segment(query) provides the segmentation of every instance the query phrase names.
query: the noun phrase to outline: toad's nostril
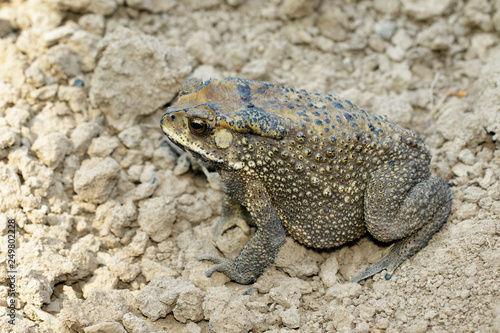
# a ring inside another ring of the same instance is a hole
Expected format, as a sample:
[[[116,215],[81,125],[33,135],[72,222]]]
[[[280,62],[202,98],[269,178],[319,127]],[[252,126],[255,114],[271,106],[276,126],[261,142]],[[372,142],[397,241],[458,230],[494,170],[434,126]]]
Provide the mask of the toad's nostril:
[[[174,121],[176,120],[176,116],[172,114],[171,116],[170,114],[170,118],[173,122]]]

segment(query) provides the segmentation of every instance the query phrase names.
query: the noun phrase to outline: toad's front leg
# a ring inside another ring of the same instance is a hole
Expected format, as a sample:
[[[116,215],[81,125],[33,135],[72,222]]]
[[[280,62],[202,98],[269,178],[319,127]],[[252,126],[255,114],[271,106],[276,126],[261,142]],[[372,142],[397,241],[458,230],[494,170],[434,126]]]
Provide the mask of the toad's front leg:
[[[248,221],[249,219],[248,216],[245,216],[244,209],[241,205],[237,199],[232,196],[227,189],[224,189],[224,193],[222,203],[222,213],[217,222],[215,227],[213,241],[216,242],[221,235],[225,233],[225,231],[231,228],[236,226],[241,228],[245,235],[250,235],[250,228],[247,222],[247,220],[253,227],[252,221]]]
[[[246,184],[245,189],[240,186],[236,186],[233,190],[239,189],[243,191],[243,195],[239,194],[240,200],[247,209],[257,227],[257,231],[249,240],[235,259],[228,259],[210,255],[205,255],[198,258],[198,260],[207,260],[216,263],[206,273],[209,278],[213,272],[219,272],[223,273],[231,279],[242,284],[248,284],[253,282],[266,270],[273,264],[285,240],[286,233],[264,187],[255,181],[254,183]],[[231,190],[231,185],[227,187]]]

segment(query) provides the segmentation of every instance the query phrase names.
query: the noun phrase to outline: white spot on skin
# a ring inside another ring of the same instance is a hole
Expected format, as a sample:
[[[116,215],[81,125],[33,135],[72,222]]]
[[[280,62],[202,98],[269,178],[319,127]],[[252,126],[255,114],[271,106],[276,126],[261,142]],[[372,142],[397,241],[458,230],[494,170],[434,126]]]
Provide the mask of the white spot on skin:
[[[241,161],[234,163],[232,166],[233,169],[236,170],[240,170],[244,168],[245,166],[246,165],[242,162]]]
[[[231,146],[232,140],[233,140],[233,136],[231,132],[229,130],[225,129],[221,129],[215,133],[215,142],[218,148],[225,149]]]

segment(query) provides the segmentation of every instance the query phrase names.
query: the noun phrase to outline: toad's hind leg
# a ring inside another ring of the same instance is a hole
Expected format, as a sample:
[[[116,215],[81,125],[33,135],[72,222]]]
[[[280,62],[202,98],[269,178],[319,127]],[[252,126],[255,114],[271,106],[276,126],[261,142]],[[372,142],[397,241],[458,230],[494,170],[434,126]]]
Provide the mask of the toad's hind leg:
[[[365,216],[368,231],[377,239],[384,242],[398,240],[387,255],[354,278],[351,282],[358,282],[371,276],[383,270],[387,270],[386,279],[390,279],[396,268],[405,260],[426,246],[431,237],[445,224],[450,214],[452,199],[451,191],[445,181],[441,178],[428,178],[421,181],[411,179],[412,171],[407,177],[399,175],[394,178],[394,173],[380,170],[376,172],[369,185],[365,199]],[[414,185],[409,191],[404,187],[409,185]],[[398,184],[399,180],[404,184]]]

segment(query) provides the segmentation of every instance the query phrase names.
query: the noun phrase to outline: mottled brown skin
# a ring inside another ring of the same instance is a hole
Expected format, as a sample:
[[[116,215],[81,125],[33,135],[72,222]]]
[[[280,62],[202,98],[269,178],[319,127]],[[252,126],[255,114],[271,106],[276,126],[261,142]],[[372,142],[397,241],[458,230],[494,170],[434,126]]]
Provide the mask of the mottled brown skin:
[[[226,186],[222,215],[216,228],[216,237],[233,225],[245,225],[244,206],[257,230],[234,260],[213,256],[203,256],[198,259],[216,263],[207,273],[207,277],[217,270],[237,282],[246,284],[252,282],[271,266],[284,242],[286,233],[302,244],[315,248],[329,248],[338,246],[359,238],[367,232],[382,242],[397,241],[389,254],[352,280],[357,282],[387,269],[386,278],[390,278],[397,267],[407,258],[420,250],[448,219],[452,200],[451,193],[443,178],[431,178],[429,168],[431,156],[418,135],[390,122],[386,118],[358,108],[350,102],[334,95],[313,94],[267,83],[234,78],[203,82],[196,79],[189,80],[184,84],[177,102],[168,108],[161,122],[162,129],[169,138],[187,152],[209,163],[219,171]]]

